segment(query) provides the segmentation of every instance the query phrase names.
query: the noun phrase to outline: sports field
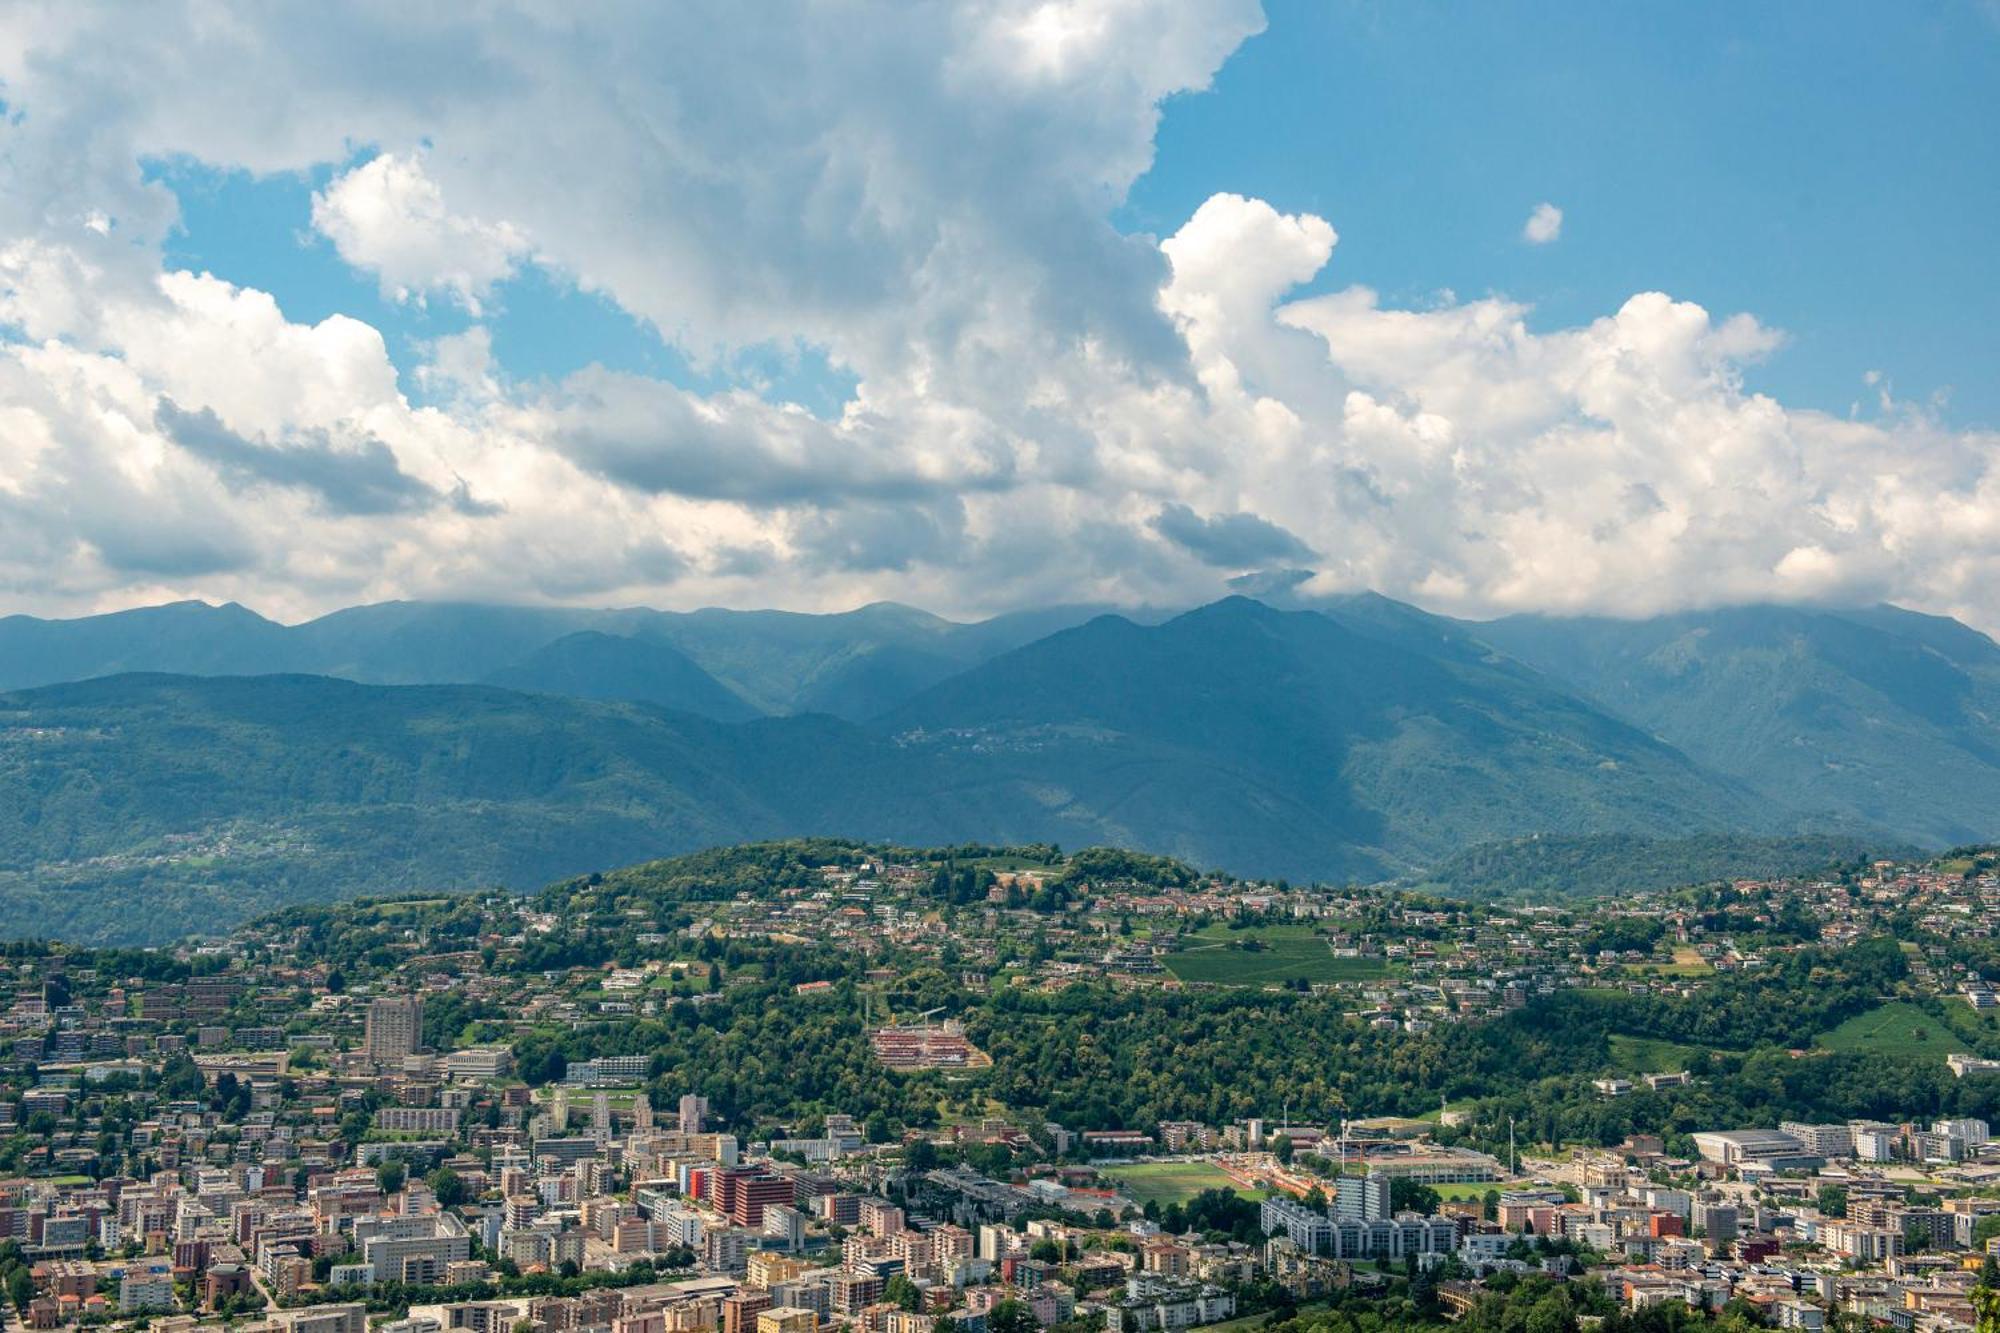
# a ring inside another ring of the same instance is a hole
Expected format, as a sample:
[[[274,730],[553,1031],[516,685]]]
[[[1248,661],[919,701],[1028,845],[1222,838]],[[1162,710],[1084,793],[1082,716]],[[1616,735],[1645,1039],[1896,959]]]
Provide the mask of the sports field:
[[[1261,1198],[1265,1192],[1245,1190],[1217,1167],[1207,1162],[1142,1162],[1100,1170],[1102,1178],[1120,1188],[1142,1206],[1151,1200],[1163,1207],[1172,1203],[1185,1203],[1206,1189],[1231,1189],[1248,1198]]]
[[[1432,1187],[1443,1201],[1450,1202],[1454,1201],[1483,1200],[1487,1193],[1509,1187],[1505,1184],[1490,1182],[1455,1182],[1440,1184]]]

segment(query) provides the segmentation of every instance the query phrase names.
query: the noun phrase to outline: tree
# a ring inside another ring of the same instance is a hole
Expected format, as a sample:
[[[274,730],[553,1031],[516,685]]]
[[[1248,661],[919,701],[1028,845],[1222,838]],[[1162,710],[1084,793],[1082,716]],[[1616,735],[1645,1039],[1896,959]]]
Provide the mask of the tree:
[[[382,1163],[378,1168],[377,1177],[381,1190],[386,1194],[392,1194],[402,1190],[407,1178],[407,1169],[401,1161],[391,1160]]]
[[[987,1322],[989,1333],[1040,1333],[1039,1325],[1032,1311],[1025,1303],[1011,1299],[998,1302],[988,1311]]]
[[[185,1052],[177,1052],[162,1063],[159,1076],[159,1090],[162,1096],[172,1099],[190,1099],[200,1096],[205,1090],[205,1081],[199,1069]]]
[[[899,1273],[892,1276],[885,1286],[883,1299],[903,1310],[911,1312],[921,1312],[923,1300],[921,1291],[904,1275]]]
[[[1424,1184],[1395,1176],[1390,1183],[1390,1212],[1414,1211],[1427,1215],[1435,1215],[1443,1200],[1438,1191]]]
[[[464,1201],[466,1191],[462,1178],[449,1168],[440,1166],[426,1177],[426,1182],[442,1207],[451,1208]]]
[[[1274,1156],[1279,1163],[1289,1166],[1294,1161],[1295,1150],[1292,1140],[1288,1135],[1280,1134],[1274,1139],[1272,1151]]]
[[[1044,1238],[1035,1243],[1030,1250],[1030,1257],[1037,1261],[1050,1264],[1061,1264],[1066,1257],[1062,1246],[1052,1239]]]

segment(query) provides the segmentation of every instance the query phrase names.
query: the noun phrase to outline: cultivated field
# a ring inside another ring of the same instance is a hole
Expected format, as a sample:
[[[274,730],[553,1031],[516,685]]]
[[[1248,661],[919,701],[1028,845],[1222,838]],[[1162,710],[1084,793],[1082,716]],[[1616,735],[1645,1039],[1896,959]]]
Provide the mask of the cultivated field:
[[[1847,1052],[1907,1054],[1935,1050],[1940,1060],[1952,1048],[1952,1033],[1943,1021],[1909,1004],[1900,1001],[1885,1004],[1851,1018],[1818,1038],[1818,1045],[1836,1051]]]
[[[1701,1049],[1662,1039],[1613,1034],[1608,1037],[1612,1068],[1618,1072],[1635,1076],[1648,1073],[1674,1072],[1687,1069]]]

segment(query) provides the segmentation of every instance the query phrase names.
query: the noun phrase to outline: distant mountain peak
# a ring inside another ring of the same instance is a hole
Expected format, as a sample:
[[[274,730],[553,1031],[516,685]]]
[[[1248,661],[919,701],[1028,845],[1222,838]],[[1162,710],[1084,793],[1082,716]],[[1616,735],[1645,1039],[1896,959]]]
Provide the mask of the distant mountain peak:
[[[1294,613],[1278,609],[1259,599],[1243,594],[1233,594],[1187,611],[1171,620],[1167,624],[1228,623],[1253,624],[1276,624]]]
[[[568,634],[484,678],[486,683],[506,688],[589,699],[645,702],[722,721],[744,721],[761,713],[683,653],[665,643],[586,629]]]

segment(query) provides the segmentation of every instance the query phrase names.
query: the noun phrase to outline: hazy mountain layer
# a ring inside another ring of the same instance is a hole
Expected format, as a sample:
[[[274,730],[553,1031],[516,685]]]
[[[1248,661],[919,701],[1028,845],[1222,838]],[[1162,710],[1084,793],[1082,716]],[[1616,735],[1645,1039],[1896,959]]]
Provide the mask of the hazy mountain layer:
[[[581,697],[661,698],[663,687],[678,706],[728,721],[742,716],[744,702],[758,713],[828,712],[854,721],[872,717],[970,665],[1096,615],[1101,608],[1060,607],[962,624],[888,602],[830,615],[710,609],[691,613],[522,607],[445,603],[387,603],[346,609],[296,626],[282,626],[239,606],[190,602],[78,619],[0,618],[0,689],[23,688],[135,671],[230,675],[300,672],[380,684],[473,683],[503,678],[554,691],[552,681],[573,680]],[[663,645],[717,679],[722,693],[692,687],[680,667],[666,688],[631,672],[642,655],[626,651],[615,665],[594,666],[572,644],[557,667],[544,655],[579,632]]]
[[[486,683],[521,691],[554,694],[583,699],[616,700],[651,703],[717,720],[742,721],[759,715],[759,711],[667,643],[588,630],[566,635],[487,677]]]
[[[1108,616],[1002,655],[930,689],[868,726],[815,715],[727,724],[656,706],[462,685],[383,687],[295,674],[244,678],[129,675],[0,696],[0,875],[18,932],[157,939],[300,897],[426,887],[531,886],[551,878],[714,843],[785,834],[836,833],[929,845],[964,840],[1127,844],[1241,871],[1299,878],[1375,878],[1435,859],[1468,842],[1546,830],[1570,833],[1781,826],[1793,816],[1473,643],[1458,628],[1399,610],[1382,630],[1370,606],[1337,620],[1233,600],[1151,627]],[[651,682],[671,664],[689,690],[708,688],[688,663],[586,640],[543,657],[538,687],[599,688],[616,664]]]
[[[2000,645],[1955,621],[1884,607],[1847,611],[1786,607],[1749,607],[1633,620],[1515,617],[1467,629],[1653,734],[1709,768],[1805,810],[1825,812],[1937,846],[2000,835]]]

